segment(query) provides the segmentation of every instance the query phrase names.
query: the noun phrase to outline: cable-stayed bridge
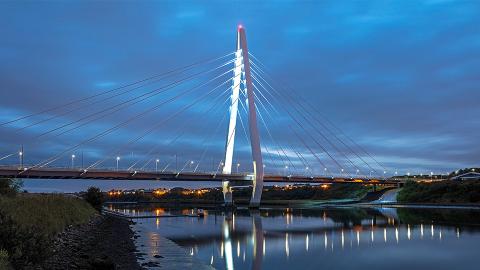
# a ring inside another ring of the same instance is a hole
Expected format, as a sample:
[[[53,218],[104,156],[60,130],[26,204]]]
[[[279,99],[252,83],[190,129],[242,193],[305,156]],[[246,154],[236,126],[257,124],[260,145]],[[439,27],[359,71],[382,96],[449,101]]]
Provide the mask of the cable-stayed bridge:
[[[207,59],[115,88],[75,99],[30,114],[2,120],[0,127],[12,139],[2,144],[2,148],[8,150],[0,158],[0,177],[72,179],[137,179],[203,181],[222,181],[226,204],[232,203],[232,186],[249,184],[253,186],[251,207],[259,206],[263,182],[329,183],[338,182],[371,183],[395,183],[386,177],[388,170],[374,157],[320,112],[316,105],[279,81],[256,56],[248,51],[245,29],[239,25],[235,51],[220,56]]]

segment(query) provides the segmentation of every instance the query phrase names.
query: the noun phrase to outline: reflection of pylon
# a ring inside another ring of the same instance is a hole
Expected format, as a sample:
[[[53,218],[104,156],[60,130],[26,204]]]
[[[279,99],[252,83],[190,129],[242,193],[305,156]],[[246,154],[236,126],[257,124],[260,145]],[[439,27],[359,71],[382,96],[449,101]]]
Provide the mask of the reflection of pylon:
[[[248,117],[250,138],[252,154],[254,174],[253,179],[253,188],[252,197],[250,203],[250,207],[259,207],[263,185],[263,179],[264,171],[260,145],[260,141],[257,123],[256,110],[254,99],[254,90],[250,70],[250,65],[245,30],[240,24],[237,34],[237,47],[234,72],[234,76],[231,99],[232,103],[230,109],[230,119],[226,141],[225,157],[225,161],[223,169],[223,174],[230,174],[232,169],[233,155],[235,136],[238,108],[238,103],[241,87],[246,90],[248,103]],[[232,204],[231,186],[227,180],[223,184],[223,191],[226,206]]]

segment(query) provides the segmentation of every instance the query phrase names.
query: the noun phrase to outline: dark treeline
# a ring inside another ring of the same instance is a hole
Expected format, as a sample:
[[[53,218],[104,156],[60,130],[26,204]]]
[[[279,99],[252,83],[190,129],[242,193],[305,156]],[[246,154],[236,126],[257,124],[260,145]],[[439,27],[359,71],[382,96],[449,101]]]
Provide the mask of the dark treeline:
[[[265,187],[262,194],[262,201],[281,200],[324,200],[347,199],[360,199],[372,188],[357,184],[347,184],[319,185],[311,186],[307,185],[284,187]],[[165,191],[160,194],[140,192],[135,192],[115,194],[107,196],[109,201],[126,201],[149,202],[192,202],[215,203],[223,203],[223,196],[221,188],[213,188],[193,190],[178,188],[174,188],[168,191]],[[233,192],[234,201],[239,202],[246,202],[250,199],[252,191],[251,187],[235,188]]]
[[[448,204],[453,203],[480,203],[480,181],[468,180],[463,181],[446,181],[430,183],[419,183],[411,181],[407,182],[404,187],[399,193],[397,197],[397,201],[404,203],[444,203]]]

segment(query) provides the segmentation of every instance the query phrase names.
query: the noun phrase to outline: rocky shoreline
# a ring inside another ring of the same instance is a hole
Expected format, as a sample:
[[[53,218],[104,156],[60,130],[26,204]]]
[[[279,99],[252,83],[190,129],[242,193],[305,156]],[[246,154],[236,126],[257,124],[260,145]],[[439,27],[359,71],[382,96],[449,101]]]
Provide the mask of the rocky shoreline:
[[[77,226],[73,226],[69,227],[56,238],[54,245],[54,250],[53,254],[42,266],[35,269],[63,270],[76,269],[94,269],[103,270],[112,269],[119,270],[126,269],[130,270],[145,269],[137,263],[136,248],[133,239],[135,236],[130,227],[131,221],[124,219],[108,215],[96,215],[89,223]]]

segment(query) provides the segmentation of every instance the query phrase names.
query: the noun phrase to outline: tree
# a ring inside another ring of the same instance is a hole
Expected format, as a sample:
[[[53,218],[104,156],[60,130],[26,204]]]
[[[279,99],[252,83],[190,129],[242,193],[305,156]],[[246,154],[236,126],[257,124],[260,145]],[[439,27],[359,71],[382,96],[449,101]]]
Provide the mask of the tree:
[[[100,210],[102,205],[104,201],[104,196],[100,189],[96,187],[90,187],[84,196],[85,200],[92,205],[95,209]]]
[[[23,182],[21,180],[17,179],[5,178],[1,178],[0,181],[0,195],[10,195],[10,196],[14,195],[20,191],[22,186],[23,186]]]

